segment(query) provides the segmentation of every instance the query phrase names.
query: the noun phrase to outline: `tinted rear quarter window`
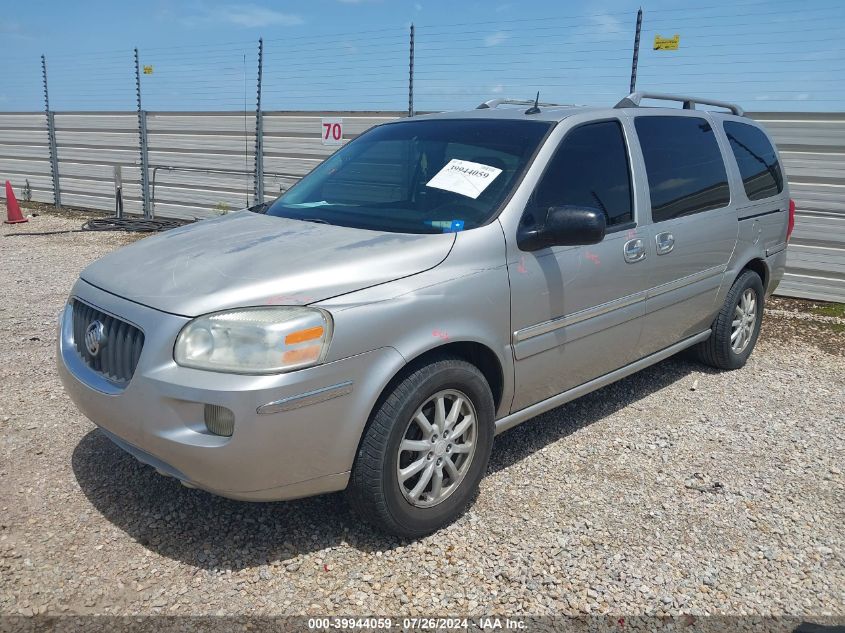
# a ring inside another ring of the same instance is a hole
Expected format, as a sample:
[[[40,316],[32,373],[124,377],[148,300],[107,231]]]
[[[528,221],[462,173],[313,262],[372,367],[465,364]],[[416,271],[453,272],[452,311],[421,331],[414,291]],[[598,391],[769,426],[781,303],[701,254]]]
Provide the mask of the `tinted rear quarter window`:
[[[703,118],[683,116],[640,116],[635,119],[635,126],[644,157],[649,186],[653,221],[657,222],[723,207],[730,203],[730,194],[725,165],[713,130],[709,122]]]
[[[783,191],[783,177],[776,151],[762,130],[750,125],[731,121],[725,121],[724,128],[739,169],[747,197],[751,200],[759,200],[774,196]]]
[[[535,192],[530,206],[538,212],[547,210],[553,206],[579,206],[595,208],[605,213],[607,226],[612,227],[633,221],[630,175],[627,150],[621,126],[618,121],[603,121],[581,125],[569,131],[559,146]]]

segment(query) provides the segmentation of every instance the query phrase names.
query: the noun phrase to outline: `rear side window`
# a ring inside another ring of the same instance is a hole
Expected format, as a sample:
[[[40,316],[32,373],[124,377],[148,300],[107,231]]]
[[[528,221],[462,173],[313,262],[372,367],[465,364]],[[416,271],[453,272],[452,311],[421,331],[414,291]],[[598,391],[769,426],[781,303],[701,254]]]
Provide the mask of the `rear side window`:
[[[644,157],[650,192],[653,222],[657,222],[723,207],[730,203],[730,194],[726,170],[713,130],[709,122],[702,118],[681,116],[642,116],[635,119],[635,125]]]
[[[633,220],[630,173],[626,147],[621,126],[618,121],[607,121],[582,125],[570,131],[562,141],[535,191],[530,208],[537,212],[545,211],[554,206],[578,206],[595,208],[605,213],[607,227],[628,223]]]
[[[724,123],[724,128],[739,169],[742,178],[745,191],[749,200],[758,200],[774,196],[783,191],[783,177],[777,154],[765,134],[759,129],[751,125],[728,121]]]

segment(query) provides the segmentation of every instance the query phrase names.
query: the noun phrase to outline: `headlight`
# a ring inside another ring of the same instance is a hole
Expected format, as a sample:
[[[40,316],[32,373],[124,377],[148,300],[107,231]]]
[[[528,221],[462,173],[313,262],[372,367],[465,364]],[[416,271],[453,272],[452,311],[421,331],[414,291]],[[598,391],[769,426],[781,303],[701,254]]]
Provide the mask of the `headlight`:
[[[304,307],[259,307],[237,309],[210,314],[194,319],[183,328],[176,340],[174,358],[177,364],[193,368],[233,373],[262,374],[285,372],[318,364],[325,358],[332,333],[331,315],[322,310]]]

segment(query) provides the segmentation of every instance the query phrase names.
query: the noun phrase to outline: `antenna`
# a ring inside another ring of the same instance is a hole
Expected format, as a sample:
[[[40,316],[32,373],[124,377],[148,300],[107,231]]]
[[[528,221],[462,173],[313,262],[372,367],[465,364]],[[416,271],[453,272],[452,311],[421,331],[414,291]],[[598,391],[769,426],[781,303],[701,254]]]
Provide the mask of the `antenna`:
[[[541,112],[539,105],[539,90],[536,95],[535,101],[533,105],[528,109],[523,114],[530,115],[537,114]]]

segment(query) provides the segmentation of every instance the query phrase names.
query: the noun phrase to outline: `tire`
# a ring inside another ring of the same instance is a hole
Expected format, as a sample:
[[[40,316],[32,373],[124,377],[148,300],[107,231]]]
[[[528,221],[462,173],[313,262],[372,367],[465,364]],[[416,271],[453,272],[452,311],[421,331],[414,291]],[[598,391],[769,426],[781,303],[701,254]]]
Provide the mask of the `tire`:
[[[443,357],[411,370],[378,405],[364,434],[353,466],[347,493],[348,502],[360,517],[384,532],[409,539],[421,537],[449,524],[462,514],[474,496],[487,467],[494,436],[494,403],[489,385],[478,368],[460,358]],[[458,404],[450,437],[448,416]],[[402,477],[421,464],[423,469],[401,482]],[[444,404],[439,409],[447,415],[437,425],[439,398]],[[417,413],[433,424],[425,431]],[[400,445],[414,447],[400,453]],[[427,485],[420,484],[430,471]],[[439,471],[440,488],[435,489]],[[412,499],[419,486],[422,490]],[[469,415],[475,423],[467,422]]]
[[[745,270],[736,280],[727,295],[725,302],[712,326],[712,332],[709,338],[693,348],[696,356],[703,363],[719,369],[731,370],[743,367],[753,350],[759,335],[763,315],[764,293],[762,282],[758,274],[750,270]],[[738,311],[742,310],[743,297],[747,297],[749,292],[753,296],[755,309],[753,319],[746,322],[752,329],[748,335],[740,333],[736,340],[742,341],[742,349],[737,349],[731,340],[737,320],[741,318]]]

